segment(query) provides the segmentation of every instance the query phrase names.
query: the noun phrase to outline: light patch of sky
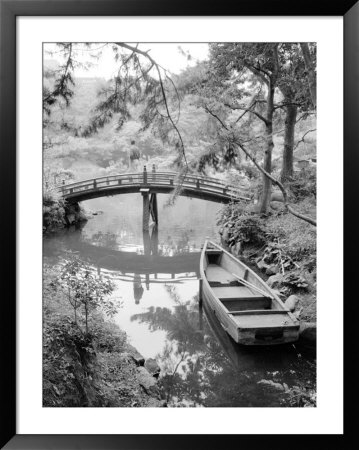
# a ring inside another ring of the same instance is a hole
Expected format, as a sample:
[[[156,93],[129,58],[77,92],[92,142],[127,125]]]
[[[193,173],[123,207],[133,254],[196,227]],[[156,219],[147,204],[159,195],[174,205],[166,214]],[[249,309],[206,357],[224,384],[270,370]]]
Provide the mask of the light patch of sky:
[[[157,63],[172,73],[178,74],[187,67],[195,65],[199,61],[204,60],[208,58],[208,44],[204,43],[140,43],[138,48],[144,51],[150,50],[149,53]],[[100,42],[98,45],[94,45],[94,49],[101,49],[101,55],[98,59],[90,57],[93,52],[86,50],[76,50],[76,60],[83,64],[91,62],[91,66],[87,70],[83,67],[76,67],[74,73],[75,77],[99,77],[107,79],[113,77],[116,73],[117,64],[114,58],[114,54],[109,45],[104,47]],[[45,65],[48,60],[55,60],[60,63],[64,63],[55,44],[44,44],[44,55]],[[191,55],[190,59],[185,55]],[[180,46],[183,52],[179,50]]]

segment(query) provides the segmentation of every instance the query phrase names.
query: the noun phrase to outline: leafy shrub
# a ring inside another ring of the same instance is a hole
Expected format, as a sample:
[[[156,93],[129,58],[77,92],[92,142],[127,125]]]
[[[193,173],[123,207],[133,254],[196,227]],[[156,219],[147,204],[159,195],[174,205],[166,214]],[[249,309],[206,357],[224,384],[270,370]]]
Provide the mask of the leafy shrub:
[[[242,169],[244,173],[250,180],[260,178],[260,173],[258,169],[251,163],[247,163],[246,165],[245,163],[241,165],[241,171]]]
[[[55,316],[52,320],[48,320],[44,325],[43,340],[43,402],[44,406],[90,406],[95,403],[96,393],[92,384],[92,380],[94,375],[95,353],[93,346],[93,337],[90,335],[85,335],[69,317],[63,316]]]
[[[43,343],[43,406],[62,407],[112,406],[119,406],[119,399],[110,395],[119,393],[104,378],[104,362],[109,357],[113,362],[112,366],[118,368],[116,361],[121,360],[121,355],[126,349],[126,334],[119,329],[114,323],[105,321],[101,309],[92,311],[89,321],[89,333],[85,332],[79,322],[79,315],[77,323],[73,318],[73,308],[68,298],[68,291],[62,289],[58,281],[59,274],[58,269],[50,268],[45,263],[43,272],[44,314]],[[112,384],[116,387],[116,379],[112,379]]]
[[[97,317],[93,322],[90,333],[86,334],[82,332],[78,325],[67,316],[59,315],[53,315],[51,319],[47,318],[44,328],[43,353],[43,406],[73,407],[96,406],[117,406],[116,399],[109,396],[109,384],[103,381],[104,360],[112,360],[112,367],[117,367],[121,358],[121,352],[125,350],[126,335]],[[106,354],[106,359],[102,356]]]
[[[309,168],[310,169],[303,170],[300,174],[296,174],[293,180],[288,184],[291,194],[294,198],[293,200],[297,202],[302,200],[307,197],[313,196],[316,197],[316,173],[315,169]]]
[[[258,216],[254,215],[244,215],[236,221],[234,225],[234,229],[231,236],[233,240],[255,245],[257,244],[262,245],[266,240],[266,234],[262,219]]]
[[[66,203],[64,199],[54,193],[50,192],[45,192],[43,196],[43,228],[48,229],[65,225],[65,209]]]
[[[89,265],[76,256],[65,263],[60,275],[57,280],[58,285],[67,293],[68,300],[74,311],[74,318],[76,325],[79,325],[78,317],[84,324],[87,335],[89,331],[89,319],[94,312],[100,308],[107,316],[111,317],[116,313],[120,303],[110,298],[106,297],[112,293],[114,286],[110,280],[104,280],[93,271]]]
[[[316,229],[311,225],[303,221],[299,220],[291,214],[284,214],[275,216],[266,222],[266,228],[268,235],[272,241],[276,240],[284,245],[285,253],[292,259],[296,261],[300,261],[306,258],[315,258],[316,252]]]
[[[228,230],[228,244],[231,245],[239,241],[254,245],[262,245],[266,240],[265,222],[259,215],[255,214],[250,211],[251,206],[245,205],[239,203],[237,204],[229,204],[220,211],[218,221],[217,219],[217,224]]]
[[[99,351],[116,352],[120,352],[124,350],[126,342],[126,333],[119,330],[118,327],[107,322],[97,320],[91,327],[92,331],[92,335],[96,337],[96,347]]]
[[[287,286],[293,290],[307,289],[308,287],[308,283],[306,279],[301,275],[298,273],[291,272],[284,277],[282,283],[285,286]]]

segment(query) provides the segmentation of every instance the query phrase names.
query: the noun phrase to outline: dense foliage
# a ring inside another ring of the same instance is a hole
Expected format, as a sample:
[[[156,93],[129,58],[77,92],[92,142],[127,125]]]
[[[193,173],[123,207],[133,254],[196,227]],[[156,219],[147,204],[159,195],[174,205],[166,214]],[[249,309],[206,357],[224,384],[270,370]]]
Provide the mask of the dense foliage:
[[[102,305],[97,305],[89,317],[88,332],[81,326],[79,317],[74,321],[73,307],[66,294],[58,283],[58,269],[45,266],[43,287],[44,291],[43,362],[43,405],[54,407],[108,407],[139,406],[159,406],[159,400],[154,405],[152,395],[145,394],[142,390],[138,377],[136,364],[130,355],[126,335],[113,323],[104,317]]]
[[[43,226],[46,231],[48,229],[62,227],[66,223],[65,216],[65,209],[66,205],[64,200],[59,196],[53,193],[49,192],[45,192],[43,196]]]

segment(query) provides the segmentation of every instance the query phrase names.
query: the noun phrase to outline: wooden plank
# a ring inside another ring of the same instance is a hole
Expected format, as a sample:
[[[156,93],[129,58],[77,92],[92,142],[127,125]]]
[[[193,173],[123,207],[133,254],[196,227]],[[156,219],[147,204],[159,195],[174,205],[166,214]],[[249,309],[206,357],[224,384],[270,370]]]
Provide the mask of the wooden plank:
[[[234,299],[247,298],[259,298],[258,293],[245,286],[232,286],[228,287],[213,287],[212,289],[214,293],[218,298],[223,299],[236,298]],[[268,296],[261,295],[262,299],[264,297],[270,297],[267,295]]]
[[[234,280],[230,282],[211,281],[209,281],[209,285],[212,287],[228,287],[239,286],[239,282],[236,280]]]
[[[277,310],[271,309],[269,310],[254,310],[240,311],[236,314],[247,315],[287,315],[287,311],[283,310]]]
[[[237,301],[239,302],[243,300],[243,301],[258,300],[273,300],[268,297],[260,296],[255,296],[251,297],[232,297],[234,298],[228,297],[224,297],[222,298],[218,297],[220,301],[225,302],[233,302]]]
[[[232,317],[237,324],[239,328],[260,328],[283,327],[288,327],[297,326],[291,319],[287,314],[269,314],[270,311],[263,311],[262,315],[258,314],[258,311],[252,311],[252,313],[246,312],[240,312],[236,314],[231,314]]]
[[[223,304],[229,312],[233,313],[242,311],[265,310],[269,311],[271,307],[272,301],[271,299],[264,297],[256,297],[258,298],[235,299],[231,299],[221,300]]]

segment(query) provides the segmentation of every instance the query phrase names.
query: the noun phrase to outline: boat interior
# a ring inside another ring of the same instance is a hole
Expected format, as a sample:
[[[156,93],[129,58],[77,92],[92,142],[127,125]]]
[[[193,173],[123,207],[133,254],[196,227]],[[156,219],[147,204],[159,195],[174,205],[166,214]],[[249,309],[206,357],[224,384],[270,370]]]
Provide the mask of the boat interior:
[[[246,266],[241,264],[236,260],[232,258],[220,249],[215,249],[207,248],[206,253],[206,261],[205,274],[214,294],[218,298],[231,315],[248,315],[247,319],[250,319],[249,315],[276,314],[284,313],[286,312],[267,289],[264,283],[263,284],[250,272]]]

